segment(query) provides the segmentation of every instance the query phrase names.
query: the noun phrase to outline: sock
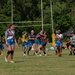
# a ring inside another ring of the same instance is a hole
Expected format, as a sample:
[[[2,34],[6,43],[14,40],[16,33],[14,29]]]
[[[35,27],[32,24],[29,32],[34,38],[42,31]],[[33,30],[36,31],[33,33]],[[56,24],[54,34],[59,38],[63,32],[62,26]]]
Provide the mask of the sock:
[[[26,51],[24,51],[24,54],[26,54]]]
[[[57,54],[57,50],[55,50],[56,55]]]
[[[28,56],[29,55],[29,51],[30,51],[32,47],[30,47],[27,52]]]
[[[70,55],[72,55],[72,51],[70,51]]]
[[[8,51],[6,55],[6,58],[8,58],[8,57],[11,52],[12,51]]]
[[[11,51],[10,61],[14,60],[13,59],[14,50]]]

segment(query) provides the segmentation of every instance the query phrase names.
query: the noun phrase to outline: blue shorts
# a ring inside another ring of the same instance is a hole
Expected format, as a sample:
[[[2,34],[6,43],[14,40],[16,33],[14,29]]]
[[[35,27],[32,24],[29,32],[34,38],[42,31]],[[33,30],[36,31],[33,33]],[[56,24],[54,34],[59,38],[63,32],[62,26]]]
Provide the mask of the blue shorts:
[[[25,45],[26,48],[31,46],[32,44],[30,42],[26,42]]]
[[[32,46],[35,42],[34,40],[30,40],[29,42]]]
[[[0,42],[0,45],[2,45],[2,42]]]
[[[3,46],[2,42],[0,42],[0,49],[3,50],[4,50],[4,44]]]
[[[56,45],[57,47],[62,45],[63,43],[62,42],[58,40],[57,42],[56,40]]]
[[[14,46],[15,44],[14,40],[13,39],[9,39],[8,41],[7,39],[8,45],[9,46]]]
[[[46,42],[41,42],[41,45],[44,46],[46,45]]]
[[[37,45],[42,43],[40,41],[38,38],[35,42]]]
[[[22,46],[25,46],[25,43],[27,42],[22,42]]]
[[[2,45],[2,50],[4,50],[4,45]]]

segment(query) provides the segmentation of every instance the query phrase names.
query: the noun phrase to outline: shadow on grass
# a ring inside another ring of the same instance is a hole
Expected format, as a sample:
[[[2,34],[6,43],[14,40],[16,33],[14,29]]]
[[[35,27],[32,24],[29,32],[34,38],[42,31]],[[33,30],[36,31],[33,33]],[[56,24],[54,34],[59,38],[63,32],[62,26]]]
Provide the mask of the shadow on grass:
[[[15,63],[17,63],[26,62],[23,60],[19,60],[15,61]]]

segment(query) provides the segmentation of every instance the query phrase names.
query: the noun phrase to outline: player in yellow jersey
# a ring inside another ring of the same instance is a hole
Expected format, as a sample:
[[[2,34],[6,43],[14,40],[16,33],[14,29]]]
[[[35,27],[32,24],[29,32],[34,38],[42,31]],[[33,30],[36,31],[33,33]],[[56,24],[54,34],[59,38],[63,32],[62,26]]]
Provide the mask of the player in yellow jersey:
[[[25,44],[26,41],[27,43],[26,39],[27,33],[25,30],[22,34],[22,39],[21,37],[22,44],[22,48],[24,48]]]
[[[26,56],[26,46],[28,42],[28,36],[26,31],[24,31],[21,39],[22,43],[22,45],[24,52],[24,56]]]

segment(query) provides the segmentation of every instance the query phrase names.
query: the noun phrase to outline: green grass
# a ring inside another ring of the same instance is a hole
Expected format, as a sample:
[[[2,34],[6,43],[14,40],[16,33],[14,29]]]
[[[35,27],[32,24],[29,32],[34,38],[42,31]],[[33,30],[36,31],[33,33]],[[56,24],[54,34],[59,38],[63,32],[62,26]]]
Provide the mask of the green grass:
[[[18,48],[15,49],[14,59],[15,63],[13,64],[9,62],[7,64],[4,60],[5,55],[7,51],[8,50],[4,50],[3,53],[3,54],[4,55],[0,56],[0,75],[75,75],[75,57],[74,55],[70,56],[69,55],[69,50],[63,50],[63,54],[62,57],[58,57],[57,54],[56,56],[54,51],[49,51],[47,52],[47,56],[43,56],[39,57],[40,56],[34,56],[32,55],[33,51],[30,52],[30,56],[25,56],[27,57],[23,56],[23,52],[22,50],[18,50]]]

